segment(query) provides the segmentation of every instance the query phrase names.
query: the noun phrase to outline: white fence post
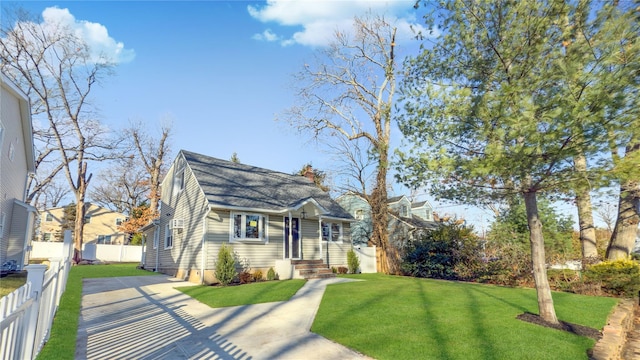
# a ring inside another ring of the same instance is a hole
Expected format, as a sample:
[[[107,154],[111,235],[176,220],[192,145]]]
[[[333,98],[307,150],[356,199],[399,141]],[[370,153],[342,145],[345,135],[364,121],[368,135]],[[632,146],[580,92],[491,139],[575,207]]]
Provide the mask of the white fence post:
[[[38,321],[39,303],[40,303],[45,272],[47,269],[47,265],[36,264],[38,265],[29,265],[25,267],[28,273],[27,282],[31,283],[31,297],[35,299],[35,303],[29,310],[28,320],[27,324],[23,351],[24,359],[32,359],[35,345],[36,331]]]

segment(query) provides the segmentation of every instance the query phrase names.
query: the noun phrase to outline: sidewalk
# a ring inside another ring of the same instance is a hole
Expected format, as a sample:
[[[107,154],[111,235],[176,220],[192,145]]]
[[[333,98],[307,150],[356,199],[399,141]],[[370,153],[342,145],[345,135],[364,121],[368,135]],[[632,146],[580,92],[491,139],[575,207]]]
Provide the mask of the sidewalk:
[[[172,288],[179,286],[189,286],[194,284],[163,276],[145,276],[95,279],[84,279],[82,304],[75,359],[200,359],[366,359],[366,357],[309,331],[324,292],[326,285],[351,280],[341,278],[309,280],[289,301],[215,309],[209,307]]]

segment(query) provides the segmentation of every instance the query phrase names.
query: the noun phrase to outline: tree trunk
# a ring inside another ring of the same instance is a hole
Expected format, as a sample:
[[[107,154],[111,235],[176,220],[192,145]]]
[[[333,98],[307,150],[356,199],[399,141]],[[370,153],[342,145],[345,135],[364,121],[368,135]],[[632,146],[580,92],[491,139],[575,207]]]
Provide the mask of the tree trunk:
[[[584,153],[574,157],[575,170],[582,176],[581,183],[576,191],[576,202],[578,213],[580,236],[580,241],[582,249],[582,261],[583,265],[595,263],[599,261],[596,238],[590,194],[591,189],[586,175],[587,165]]]
[[[86,190],[91,176],[87,177],[87,162],[82,162],[78,169],[77,187],[75,191],[76,201],[76,215],[74,227],[74,259],[76,263],[80,262],[82,259],[83,231],[84,227],[84,220],[86,212],[85,203]]]
[[[620,195],[617,220],[606,252],[606,258],[610,261],[628,258],[634,246],[637,234],[638,225],[640,222],[640,197],[638,196],[639,188],[638,183],[629,181],[620,186]]]
[[[531,254],[533,269],[533,274],[536,288],[538,305],[540,317],[544,320],[555,325],[559,323],[556,315],[550,288],[547,276],[544,243],[542,231],[542,224],[539,218],[536,194],[535,192],[524,193],[525,204],[530,235]]]
[[[389,242],[388,229],[388,212],[386,180],[387,172],[387,164],[388,160],[387,151],[383,149],[379,149],[378,154],[378,166],[376,178],[376,185],[372,193],[371,200],[373,227],[372,242],[381,248],[381,272],[388,274],[399,274],[399,263],[396,252],[390,247],[394,246]]]

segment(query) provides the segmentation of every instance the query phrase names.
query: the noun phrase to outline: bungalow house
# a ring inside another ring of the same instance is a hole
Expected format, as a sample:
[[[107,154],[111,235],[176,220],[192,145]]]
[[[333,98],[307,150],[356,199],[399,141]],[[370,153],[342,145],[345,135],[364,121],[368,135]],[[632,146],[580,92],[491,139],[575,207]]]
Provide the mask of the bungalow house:
[[[0,113],[0,264],[10,263],[19,268],[26,264],[28,258],[27,254],[30,244],[33,231],[36,209],[25,202],[28,178],[35,173],[35,166],[29,98],[3,74],[1,74]]]
[[[86,203],[83,234],[83,244],[125,244],[129,236],[117,228],[127,219],[126,215],[108,209],[91,203]],[[65,221],[65,207],[57,207],[44,210],[41,214],[39,240],[44,242],[63,241],[62,228]]]
[[[212,283],[216,281],[214,271],[218,253],[222,244],[230,244],[238,258],[246,268],[266,272],[272,267],[282,279],[330,272],[329,267],[347,266],[346,254],[351,247],[350,225],[354,220],[339,204],[307,178],[243,164],[231,162],[183,150],[182,149],[172,164],[162,183],[160,218],[142,229],[146,239],[143,267],[200,283]],[[314,270],[306,269],[313,267],[323,268]]]
[[[434,221],[433,214],[433,209],[428,201],[414,202],[409,201],[406,196],[402,196],[392,197],[387,200],[389,211],[389,219],[388,228],[390,241],[395,243],[401,247],[407,242],[418,238],[425,232],[437,227],[437,222]],[[357,220],[352,226],[352,238],[354,243],[367,244],[370,238],[372,230],[372,223],[371,208],[368,202],[360,195],[353,193],[347,193],[339,197],[336,201],[346,209]]]

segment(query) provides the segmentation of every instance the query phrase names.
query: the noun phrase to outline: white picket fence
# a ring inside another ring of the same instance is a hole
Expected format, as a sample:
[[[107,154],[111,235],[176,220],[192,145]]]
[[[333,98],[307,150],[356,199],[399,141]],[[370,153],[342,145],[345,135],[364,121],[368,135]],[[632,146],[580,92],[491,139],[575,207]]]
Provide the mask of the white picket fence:
[[[115,244],[99,244],[89,243],[82,246],[82,258],[89,260],[98,260],[108,262],[140,262],[142,255],[142,246]],[[61,253],[64,244],[58,242],[32,242],[30,256],[31,259],[39,259],[48,258],[50,254]]]
[[[50,264],[48,270],[46,265],[29,265],[24,268],[28,273],[26,284],[8,295],[0,299],[0,359],[15,360],[34,359],[48,339],[54,316],[65,288],[71,264],[72,251],[71,232],[67,230],[64,237],[64,245],[60,258],[49,258]]]

